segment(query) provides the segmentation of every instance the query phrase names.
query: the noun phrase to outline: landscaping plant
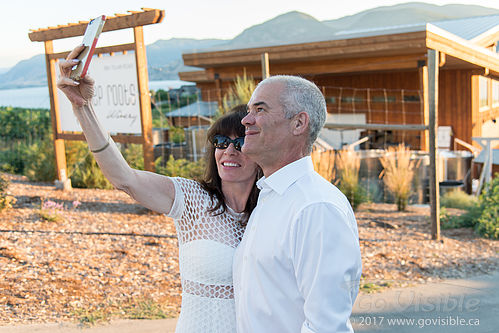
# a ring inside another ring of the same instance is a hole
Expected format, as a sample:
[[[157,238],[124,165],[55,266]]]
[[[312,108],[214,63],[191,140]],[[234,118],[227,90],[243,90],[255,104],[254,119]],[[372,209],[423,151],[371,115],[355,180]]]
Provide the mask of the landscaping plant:
[[[7,209],[12,208],[12,205],[16,202],[15,198],[7,194],[7,189],[9,185],[9,181],[4,175],[0,174],[0,212]]]
[[[390,193],[394,196],[398,211],[405,211],[407,207],[409,196],[411,192],[411,186],[414,175],[415,161],[411,160],[411,151],[403,144],[401,144],[396,147],[388,147],[388,148],[384,156],[380,157],[380,161],[384,169],[380,174],[379,178],[383,177],[383,181]]]
[[[490,183],[486,184],[485,188],[479,198],[480,202],[481,214],[476,223],[475,229],[479,234],[491,239],[499,239],[499,173],[496,173],[495,176]]]
[[[337,181],[338,187],[348,199],[353,209],[356,210],[360,204],[367,201],[366,191],[360,186],[359,180],[360,158],[354,150],[344,149],[339,151],[336,157],[336,163]]]
[[[477,200],[473,197],[466,194],[452,194],[453,197],[459,197],[459,200],[450,204],[446,194],[442,199],[443,202],[441,212],[441,221],[443,229],[468,227],[473,227],[477,233],[485,237],[493,239],[499,239],[499,174],[496,174],[493,180],[485,185],[483,192]],[[465,213],[452,215],[445,209],[446,206],[456,208],[463,209]],[[467,201],[462,200],[464,197],[468,197]]]
[[[324,178],[330,182],[332,182],[334,178],[334,168],[335,150],[330,150],[324,151],[314,150],[311,155],[311,156],[315,171],[321,175]]]
[[[253,92],[256,87],[255,80],[251,77],[247,77],[246,72],[241,76],[237,75],[236,79],[230,87],[225,95],[223,96],[222,105],[218,110],[218,116],[222,115],[230,110],[234,107],[241,104],[247,104],[249,101]]]

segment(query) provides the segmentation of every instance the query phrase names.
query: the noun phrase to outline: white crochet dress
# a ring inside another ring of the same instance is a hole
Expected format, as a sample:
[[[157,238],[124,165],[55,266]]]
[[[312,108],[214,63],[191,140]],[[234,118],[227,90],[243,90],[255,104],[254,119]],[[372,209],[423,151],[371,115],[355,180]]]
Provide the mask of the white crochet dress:
[[[182,300],[181,311],[176,328],[176,333],[197,333],[201,332],[210,333],[236,332],[236,321],[232,274],[232,263],[235,250],[242,238],[244,229],[239,222],[244,218],[244,213],[237,213],[229,208],[222,215],[214,216],[207,210],[213,205],[209,195],[197,181],[181,178],[171,178],[175,186],[175,199],[169,216],[174,219],[179,243],[179,263],[182,286]]]

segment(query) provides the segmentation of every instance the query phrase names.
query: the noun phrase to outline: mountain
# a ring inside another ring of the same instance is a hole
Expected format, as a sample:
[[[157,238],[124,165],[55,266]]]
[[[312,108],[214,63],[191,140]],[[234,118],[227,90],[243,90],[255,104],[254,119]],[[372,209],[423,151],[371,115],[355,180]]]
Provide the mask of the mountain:
[[[202,40],[182,38],[184,39],[175,38],[167,40],[159,40],[154,43],[147,46],[146,49],[147,55],[149,76],[150,80],[178,79],[177,72],[189,70],[189,67],[183,65],[182,56],[181,58],[182,53],[209,48],[226,43],[228,40],[212,39],[206,39]]]
[[[249,47],[265,45],[272,45],[288,43],[296,43],[308,41],[326,39],[334,35],[335,30],[307,14],[295,11],[293,11],[278,16],[261,24],[256,25],[246,29],[240,34],[223,46],[223,48]]]
[[[45,85],[47,84],[45,60],[45,56],[42,53],[26,60],[23,60],[18,63],[8,71],[6,73],[0,74],[0,89],[17,88]]]
[[[499,14],[499,10],[475,5],[445,5],[441,6],[419,2],[410,2],[391,6],[383,6],[363,11],[353,15],[344,17],[337,19],[324,21],[322,22],[337,31],[356,30],[397,25],[421,23],[475,16],[481,16]]]
[[[499,14],[499,10],[475,5],[462,5],[458,4],[441,6],[418,2],[410,2],[391,6],[383,6],[363,11],[356,14],[333,20],[320,21],[307,14],[295,11],[285,13],[265,22],[248,28],[231,40],[209,39],[184,39],[174,38],[167,40],[159,40],[147,46],[149,78],[155,80],[178,79],[178,72],[193,69],[183,65],[181,54],[198,50],[219,50],[294,43],[310,41],[327,40],[339,32],[349,30],[356,30],[387,26],[428,22],[467,17]],[[44,56],[39,55],[29,59],[21,61],[5,73],[0,73],[0,89],[19,87],[38,86],[46,84]]]
[[[212,39],[196,40],[198,39],[183,39],[173,38],[169,40],[159,40],[152,44],[146,46],[149,76],[150,80],[177,80],[179,71],[189,70],[189,66],[184,66],[182,61],[181,54],[192,50],[203,49],[228,42],[226,40]],[[44,55],[37,55],[29,59],[21,61],[5,73],[0,73],[0,89],[18,88],[47,85],[45,58]]]

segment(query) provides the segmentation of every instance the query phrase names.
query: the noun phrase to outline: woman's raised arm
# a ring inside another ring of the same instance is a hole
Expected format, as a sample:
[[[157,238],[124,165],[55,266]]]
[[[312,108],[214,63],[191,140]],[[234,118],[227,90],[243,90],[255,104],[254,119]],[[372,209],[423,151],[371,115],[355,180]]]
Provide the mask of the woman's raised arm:
[[[74,113],[82,128],[90,149],[93,153],[96,160],[106,178],[118,189],[123,190],[141,204],[150,209],[162,213],[169,213],[173,203],[175,194],[174,184],[168,177],[150,172],[133,169],[129,166],[114,142],[98,120],[92,106],[91,99],[94,93],[94,81],[86,75],[81,81],[74,81],[69,77],[72,67],[78,63],[77,57],[84,47],[79,45],[70,53],[66,59],[59,62],[61,76],[58,81],[57,86],[68,98],[72,104]]]

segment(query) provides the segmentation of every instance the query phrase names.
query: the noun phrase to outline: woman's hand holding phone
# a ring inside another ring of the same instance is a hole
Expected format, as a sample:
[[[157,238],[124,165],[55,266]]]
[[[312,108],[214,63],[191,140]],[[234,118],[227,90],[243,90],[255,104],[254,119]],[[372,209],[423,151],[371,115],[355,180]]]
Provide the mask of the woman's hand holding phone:
[[[57,87],[65,94],[73,106],[80,107],[89,103],[94,94],[94,80],[87,75],[83,77],[80,81],[73,80],[70,76],[73,67],[81,61],[76,57],[83,51],[85,47],[84,45],[79,45],[71,51],[65,60],[59,60],[60,77],[57,83]]]

